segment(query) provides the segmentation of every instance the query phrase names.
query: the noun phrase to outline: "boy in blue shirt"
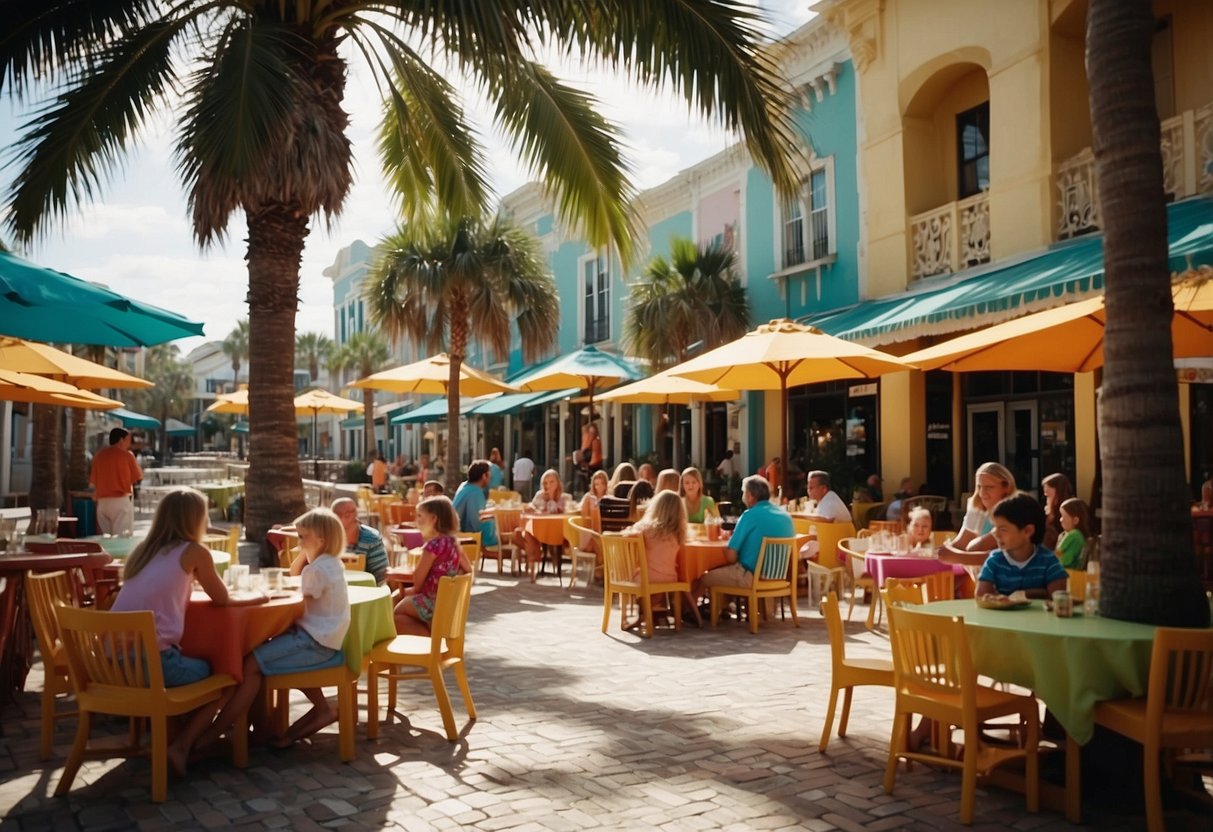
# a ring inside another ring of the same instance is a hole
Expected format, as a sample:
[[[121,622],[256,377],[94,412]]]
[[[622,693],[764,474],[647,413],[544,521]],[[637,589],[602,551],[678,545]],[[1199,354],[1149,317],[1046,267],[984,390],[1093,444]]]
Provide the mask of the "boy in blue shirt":
[[[1054,591],[1065,589],[1068,575],[1053,552],[1040,545],[1045,529],[1046,517],[1040,505],[1031,495],[1019,493],[999,501],[992,510],[993,534],[999,548],[992,551],[987,558],[978,577],[975,595],[979,598],[994,594],[1008,595],[1016,591],[1022,591],[1029,597],[1049,599]]]

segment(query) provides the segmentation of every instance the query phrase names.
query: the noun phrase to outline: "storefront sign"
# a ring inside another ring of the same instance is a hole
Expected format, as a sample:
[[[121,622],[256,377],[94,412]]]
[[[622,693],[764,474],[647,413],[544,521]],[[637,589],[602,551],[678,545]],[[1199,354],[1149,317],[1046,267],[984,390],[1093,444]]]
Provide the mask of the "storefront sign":
[[[873,396],[877,394],[877,384],[873,382],[871,383],[851,386],[848,390],[848,396],[852,398],[866,396]]]

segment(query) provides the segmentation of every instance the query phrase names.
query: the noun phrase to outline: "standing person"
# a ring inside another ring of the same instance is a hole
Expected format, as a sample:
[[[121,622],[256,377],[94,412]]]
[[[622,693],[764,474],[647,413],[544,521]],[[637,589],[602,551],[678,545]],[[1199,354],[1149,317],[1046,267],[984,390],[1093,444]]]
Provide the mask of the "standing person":
[[[155,627],[165,687],[177,687],[197,682],[211,675],[210,664],[206,660],[182,655],[178,645],[184,631],[185,613],[195,579],[216,606],[235,604],[215,568],[211,553],[200,543],[207,526],[209,504],[206,497],[193,489],[184,488],[168,492],[158,504],[148,536],[134,548],[124,565],[124,582],[112,607],[115,612],[151,610],[154,614]],[[215,702],[196,710],[168,748],[168,763],[176,775],[184,775],[190,750],[210,724],[220,704]]]
[[[490,490],[495,489],[500,489],[504,487],[504,472],[502,467],[503,463],[501,452],[498,447],[493,447],[490,452],[488,461],[490,465],[488,487]]]
[[[472,572],[472,565],[454,535],[457,530],[458,519],[452,503],[444,496],[425,499],[418,505],[416,514],[417,526],[425,541],[421,557],[414,571],[414,584],[404,590],[404,598],[393,608],[397,633],[429,637],[439,583],[442,577]]]
[[[338,498],[331,503],[331,510],[339,519],[345,532],[345,542],[344,551],[365,556],[365,571],[371,573],[379,585],[383,584],[388,566],[388,558],[385,543],[381,534],[375,529],[359,522],[357,502],[349,498]],[[302,559],[297,559],[292,565],[293,574],[300,574],[294,567],[298,564],[301,569],[303,565]]]
[[[452,501],[453,508],[457,516],[457,530],[472,533],[481,533],[482,546],[496,546],[498,542],[495,524],[492,520],[481,520],[481,513],[486,510],[491,463],[487,460],[475,460],[469,467],[467,480],[459,486]]]
[[[517,457],[512,469],[512,478],[514,490],[518,491],[522,500],[529,500],[531,496],[531,482],[535,469],[535,464],[530,457],[528,450],[524,449],[521,454]]]
[[[720,516],[713,498],[704,493],[702,476],[696,467],[688,467],[681,473],[681,491],[688,522],[695,523],[704,523],[707,516]]]
[[[1063,531],[1061,519],[1061,505],[1074,496],[1072,485],[1066,476],[1061,473],[1053,473],[1044,478],[1042,482],[1042,491],[1045,497],[1044,504],[1046,523],[1042,545],[1046,548],[1052,550],[1056,548],[1058,540]]]
[[[782,462],[779,456],[772,458],[771,462],[766,466],[759,470],[758,474],[764,477],[777,494],[783,486],[782,472]]]
[[[757,565],[758,555],[765,537],[793,537],[795,533],[790,515],[770,502],[770,484],[762,476],[754,475],[743,480],[743,500],[748,509],[740,516],[725,551],[727,564],[711,570],[695,581],[692,588],[694,597],[699,599],[703,589],[713,586],[750,586],[753,581],[753,572]]]
[[[728,449],[725,453],[723,458],[716,467],[716,472],[725,480],[726,484],[736,472],[736,467],[734,461],[734,453],[732,449]]]
[[[94,488],[94,494],[97,504],[97,519],[100,530],[105,534],[121,534],[133,532],[134,520],[133,487],[142,480],[142,470],[130,449],[132,441],[131,433],[124,428],[117,427],[110,430],[109,445],[94,456],[89,482]]]
[[[351,619],[347,583],[339,556],[344,549],[346,537],[342,521],[330,509],[318,508],[307,512],[295,520],[304,565],[301,572],[301,587],[304,603],[304,614],[285,632],[257,646],[244,658],[243,679],[204,736],[205,740],[214,740],[253,704],[264,676],[284,675],[333,667],[345,662],[342,647]],[[306,688],[302,690],[314,707],[288,728],[285,734],[270,741],[273,747],[284,748],[337,721],[338,715],[320,688]]]
[[[595,471],[601,470],[603,462],[602,445],[597,426],[587,422],[582,428],[581,444],[578,450],[569,457],[579,482],[584,481],[587,487],[589,478]]]
[[[372,487],[376,493],[386,493],[389,479],[389,469],[382,451],[376,451],[372,460],[367,469],[367,473],[371,478]]]

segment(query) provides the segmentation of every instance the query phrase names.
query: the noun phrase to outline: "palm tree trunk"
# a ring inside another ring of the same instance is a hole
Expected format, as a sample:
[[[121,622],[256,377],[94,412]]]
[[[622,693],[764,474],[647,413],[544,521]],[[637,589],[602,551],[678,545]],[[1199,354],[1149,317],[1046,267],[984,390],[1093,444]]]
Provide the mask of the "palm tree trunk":
[[[62,495],[59,460],[61,408],[49,405],[34,405],[33,410],[33,433],[31,478],[29,502],[31,511],[31,528],[38,509],[62,507]]]
[[[364,435],[365,457],[369,461],[374,459],[376,450],[375,439],[374,410],[374,391],[366,387],[363,391],[364,423]],[[372,371],[363,371],[363,377],[370,375]]]
[[[1171,335],[1172,316],[1159,122],[1155,106],[1151,62],[1151,42],[1154,25],[1150,0],[1090,0],[1086,52],[1094,151],[1104,225],[1105,290],[1107,317],[1100,423],[1104,481],[1101,611],[1105,616],[1168,626],[1207,626],[1210,612],[1198,578],[1184,488],[1182,439]]]
[[[458,296],[451,299],[449,316],[450,340],[448,388],[448,411],[447,415],[448,435],[445,477],[447,493],[453,495],[460,482],[461,444],[459,419],[460,415],[460,382],[461,368],[465,357],[469,334],[468,311],[466,300]]]
[[[305,510],[298,458],[296,416],[293,401],[295,326],[301,256],[308,229],[307,218],[289,206],[273,205],[248,214],[249,328],[250,368],[249,397],[250,465],[246,485],[246,538],[261,541],[272,524],[288,522]]]
[[[85,453],[86,437],[86,411],[82,408],[71,408],[71,426],[68,488],[72,491],[83,491],[88,489],[88,478],[89,472]]]

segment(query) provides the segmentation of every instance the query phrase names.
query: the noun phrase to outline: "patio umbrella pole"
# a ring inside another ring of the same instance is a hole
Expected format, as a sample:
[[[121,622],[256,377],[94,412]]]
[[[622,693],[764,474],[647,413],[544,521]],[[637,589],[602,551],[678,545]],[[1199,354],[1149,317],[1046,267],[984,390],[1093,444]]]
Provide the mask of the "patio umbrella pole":
[[[313,454],[313,479],[319,480],[318,452],[317,443],[317,426],[318,408],[313,408],[312,441],[311,449]]]

